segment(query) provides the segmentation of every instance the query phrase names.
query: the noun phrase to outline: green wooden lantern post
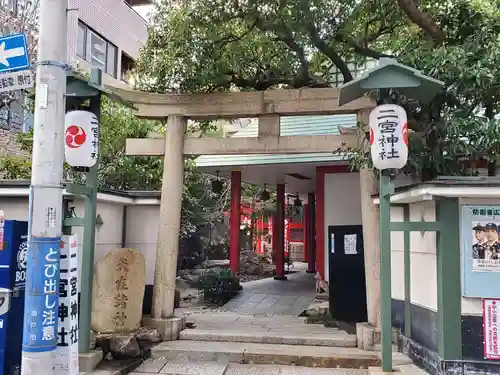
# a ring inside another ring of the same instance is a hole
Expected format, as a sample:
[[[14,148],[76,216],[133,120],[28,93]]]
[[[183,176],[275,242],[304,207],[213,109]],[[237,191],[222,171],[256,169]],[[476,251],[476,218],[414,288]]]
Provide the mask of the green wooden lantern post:
[[[79,329],[79,353],[85,353],[89,352],[92,296],[93,271],[95,239],[95,229],[101,219],[96,217],[97,193],[97,181],[98,163],[87,170],[79,170],[85,174],[85,184],[66,183],[66,192],[84,197],[84,218],[63,217],[63,232],[70,235],[72,226],[83,226],[82,261],[81,277]],[[102,86],[102,71],[93,67],[89,80],[74,72],[69,72],[67,76],[66,95],[66,110],[83,109],[94,113],[100,121],[101,100],[103,95],[112,100],[132,108],[130,104],[125,102],[118,96]],[[67,208],[67,201],[63,206]]]
[[[343,105],[361,97],[370,91],[378,91],[379,95],[378,105],[370,114],[370,140],[372,160],[375,168],[380,171],[380,201],[379,205],[380,217],[380,252],[381,325],[382,371],[387,372],[393,371],[392,364],[391,269],[390,216],[390,198],[394,191],[394,185],[393,181],[397,170],[402,168],[406,164],[408,155],[408,133],[406,113],[403,108],[397,105],[392,98],[391,91],[396,90],[407,97],[418,100],[423,103],[429,103],[441,89],[444,83],[424,75],[420,71],[398,63],[394,58],[381,58],[377,67],[366,72],[360,77],[343,85],[340,89],[339,100],[339,105]]]

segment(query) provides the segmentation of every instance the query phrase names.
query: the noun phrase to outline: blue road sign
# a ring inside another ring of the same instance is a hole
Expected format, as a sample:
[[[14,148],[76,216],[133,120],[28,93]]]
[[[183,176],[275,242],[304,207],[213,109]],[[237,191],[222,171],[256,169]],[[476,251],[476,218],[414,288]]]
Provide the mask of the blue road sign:
[[[28,52],[26,36],[25,34],[14,34],[0,38],[0,73],[5,72],[25,69],[30,67]]]

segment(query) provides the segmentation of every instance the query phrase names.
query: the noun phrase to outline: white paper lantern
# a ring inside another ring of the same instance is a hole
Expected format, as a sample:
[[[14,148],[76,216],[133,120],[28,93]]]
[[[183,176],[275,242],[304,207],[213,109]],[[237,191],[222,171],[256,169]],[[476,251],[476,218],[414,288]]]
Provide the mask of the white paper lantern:
[[[385,104],[377,107],[371,111],[369,119],[370,131],[370,135],[371,155],[374,167],[380,170],[391,169],[401,169],[406,165],[408,157],[408,133],[407,116],[405,111],[401,106],[390,104]]]
[[[95,165],[98,157],[99,141],[99,126],[97,117],[92,112],[78,110],[69,112],[65,115],[65,155],[67,163],[73,167],[91,167]]]

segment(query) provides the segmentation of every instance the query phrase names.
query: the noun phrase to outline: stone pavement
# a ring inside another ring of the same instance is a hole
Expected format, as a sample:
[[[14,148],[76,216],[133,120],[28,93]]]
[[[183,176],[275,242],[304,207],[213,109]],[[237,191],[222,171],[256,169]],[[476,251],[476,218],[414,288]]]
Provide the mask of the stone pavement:
[[[322,325],[310,324],[305,324],[305,318],[290,316],[279,316],[240,314],[233,312],[221,312],[203,311],[187,314],[186,321],[195,329],[187,329],[181,332],[180,340],[207,341],[217,341],[274,344],[351,347],[356,347],[356,335],[347,333],[337,328],[329,328]]]
[[[292,271],[298,271],[287,275],[288,280],[281,281],[270,278],[242,283],[243,289],[238,296],[233,299],[223,306],[221,310],[230,311],[242,314],[252,314],[285,315],[298,316],[305,310],[316,296],[314,275],[306,273],[307,268],[307,264],[303,263],[296,263]]]
[[[311,368],[296,366],[264,365],[255,365],[228,363],[210,361],[202,362],[170,361],[162,359],[152,359],[147,361],[134,372],[129,375],[146,375],[153,374],[176,375],[368,375],[368,370],[356,369],[339,369]]]

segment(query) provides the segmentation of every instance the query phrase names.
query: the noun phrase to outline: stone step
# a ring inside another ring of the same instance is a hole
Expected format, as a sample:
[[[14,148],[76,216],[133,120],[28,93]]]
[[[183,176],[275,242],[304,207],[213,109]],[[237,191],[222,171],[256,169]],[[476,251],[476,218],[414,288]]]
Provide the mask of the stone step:
[[[231,330],[226,331],[222,330],[194,329],[187,329],[180,332],[180,340],[204,341],[227,342],[254,343],[290,345],[315,346],[336,347],[356,347],[356,335],[350,335],[342,331],[333,331],[329,334],[327,329],[321,333],[301,332],[295,332],[292,328],[288,331],[281,331],[272,330],[268,331],[250,330],[245,331],[247,332]]]
[[[150,360],[130,374],[131,375],[163,374],[164,375],[253,375],[257,374],[262,375],[369,375],[367,369],[317,368],[313,368],[297,366],[263,365],[238,364],[230,363],[209,361],[203,362],[188,362],[176,360],[170,361],[169,360]]]
[[[152,357],[158,359],[187,361],[191,362],[210,361],[247,364],[257,364],[278,365],[332,368],[340,367],[345,368],[366,369],[370,366],[380,366],[379,353],[354,348],[293,345],[285,345],[253,343],[179,340],[160,343],[152,349]]]

